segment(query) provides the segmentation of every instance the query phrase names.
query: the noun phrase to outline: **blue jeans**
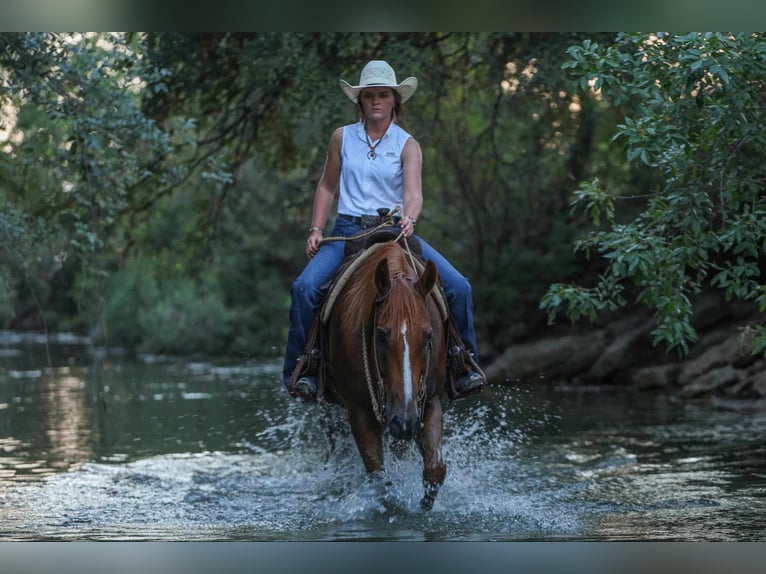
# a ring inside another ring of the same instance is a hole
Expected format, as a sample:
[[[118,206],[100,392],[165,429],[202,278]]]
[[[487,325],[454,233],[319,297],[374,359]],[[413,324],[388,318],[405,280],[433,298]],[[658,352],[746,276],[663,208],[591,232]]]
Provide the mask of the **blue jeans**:
[[[344,258],[345,241],[337,241],[324,243],[291,286],[290,326],[288,334],[283,371],[283,382],[287,384],[298,361],[299,357],[303,353],[315,314],[321,302],[322,294],[321,287],[329,280]],[[424,259],[433,261],[439,272],[450,309],[461,337],[468,350],[478,363],[478,356],[473,317],[472,289],[468,280],[461,274],[438,252],[421,238],[418,237],[422,246],[422,255]],[[348,237],[361,230],[359,225],[338,218],[330,235]]]

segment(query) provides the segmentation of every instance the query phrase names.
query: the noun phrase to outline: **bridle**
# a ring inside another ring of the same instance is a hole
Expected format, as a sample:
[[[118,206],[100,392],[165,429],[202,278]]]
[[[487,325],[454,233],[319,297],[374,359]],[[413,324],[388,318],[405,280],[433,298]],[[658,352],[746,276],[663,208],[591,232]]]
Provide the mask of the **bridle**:
[[[376,336],[378,320],[377,315],[383,301],[388,297],[388,293],[375,299],[371,316],[372,331],[371,342],[368,346],[365,325],[362,325],[361,332],[363,363],[368,391],[374,414],[379,424],[383,426],[385,422],[385,405],[386,393],[383,376],[381,371]],[[431,355],[433,340],[427,342],[425,367],[419,378],[418,387],[417,406],[418,416],[422,427],[426,395],[425,377],[430,370]],[[367,346],[371,347],[371,352],[373,359],[372,368]],[[375,379],[371,376],[374,366]]]

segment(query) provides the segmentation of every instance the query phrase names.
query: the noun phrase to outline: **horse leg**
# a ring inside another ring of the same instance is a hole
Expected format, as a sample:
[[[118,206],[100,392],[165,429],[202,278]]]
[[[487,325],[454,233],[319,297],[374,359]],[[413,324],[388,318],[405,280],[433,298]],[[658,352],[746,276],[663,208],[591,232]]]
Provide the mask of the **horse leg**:
[[[441,399],[434,397],[428,401],[424,410],[423,425],[418,435],[418,443],[423,459],[423,482],[425,490],[424,496],[421,500],[421,508],[428,511],[433,507],[434,501],[440,488],[444,481],[446,473],[446,465],[442,457],[441,446],[443,426],[443,412]]]
[[[326,437],[328,444],[328,451],[325,457],[324,463],[326,466],[329,462],[331,457],[335,452],[337,446],[336,435],[336,431],[329,406],[325,404],[322,414],[321,425]]]
[[[351,429],[366,470],[369,473],[382,472],[383,468],[383,450],[382,433],[378,423],[373,414],[365,409],[348,409],[349,421]]]
[[[379,502],[385,507],[389,509],[388,492],[392,485],[390,481],[386,480],[384,468],[383,445],[382,430],[373,415],[365,410],[361,409],[355,411],[349,410],[349,420],[351,429],[370,481],[369,485],[373,490],[373,496],[379,497]]]

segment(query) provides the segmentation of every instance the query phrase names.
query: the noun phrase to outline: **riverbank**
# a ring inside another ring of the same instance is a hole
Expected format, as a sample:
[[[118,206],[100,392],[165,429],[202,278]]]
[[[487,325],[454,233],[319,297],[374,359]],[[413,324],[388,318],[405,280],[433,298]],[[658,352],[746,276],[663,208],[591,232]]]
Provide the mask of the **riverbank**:
[[[509,347],[486,366],[485,371],[491,383],[500,384],[545,380],[580,386],[629,386],[642,389],[657,389],[687,399],[708,400],[723,408],[744,409],[766,409],[766,361],[763,354],[752,354],[750,347],[754,324],[764,317],[753,304],[727,302],[716,294],[707,294],[695,302],[695,317],[692,323],[699,336],[686,357],[652,344],[651,332],[655,324],[648,310],[633,310],[626,314],[615,315],[594,325],[557,326]]]
[[[501,349],[480,349],[484,370],[491,384],[504,385],[523,383],[552,382],[573,387],[609,389],[627,387],[645,390],[655,390],[691,401],[708,401],[719,407],[737,410],[766,410],[766,359],[763,354],[753,354],[750,347],[755,325],[763,322],[763,315],[753,303],[727,302],[718,293],[708,293],[695,300],[693,325],[699,336],[686,357],[653,344],[651,334],[655,324],[648,309],[636,308],[604,317],[595,324],[579,323],[572,326],[563,320],[552,326],[531,327],[520,324],[508,330],[516,333],[515,341]],[[56,333],[0,331],[0,357],[19,352],[18,346],[89,348],[99,357],[108,350],[102,348],[94,349],[89,337],[65,332]],[[108,353],[131,354],[127,349],[111,348]],[[161,355],[145,355],[141,360],[150,361]],[[273,347],[268,357],[282,357]]]

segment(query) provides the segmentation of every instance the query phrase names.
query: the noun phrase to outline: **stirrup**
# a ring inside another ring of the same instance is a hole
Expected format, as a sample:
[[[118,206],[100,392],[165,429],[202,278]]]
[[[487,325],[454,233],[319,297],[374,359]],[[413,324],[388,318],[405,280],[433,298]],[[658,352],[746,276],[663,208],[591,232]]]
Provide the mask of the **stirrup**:
[[[318,393],[318,376],[320,369],[320,365],[321,353],[319,349],[314,348],[303,353],[299,359],[298,363],[294,369],[287,386],[289,393],[293,396],[308,402],[316,402]]]
[[[471,371],[456,379],[455,384],[455,388],[459,397],[462,396],[466,396],[475,392],[478,392],[483,389],[485,383],[484,378],[481,374],[475,371]]]
[[[317,402],[317,396],[318,382],[316,377],[312,376],[304,376],[299,377],[296,382],[293,389],[295,395],[307,402]]]
[[[450,347],[448,351],[448,367],[449,375],[447,389],[450,401],[456,400],[468,397],[483,391],[487,383],[486,376],[473,358],[470,352],[461,344],[457,344]]]

